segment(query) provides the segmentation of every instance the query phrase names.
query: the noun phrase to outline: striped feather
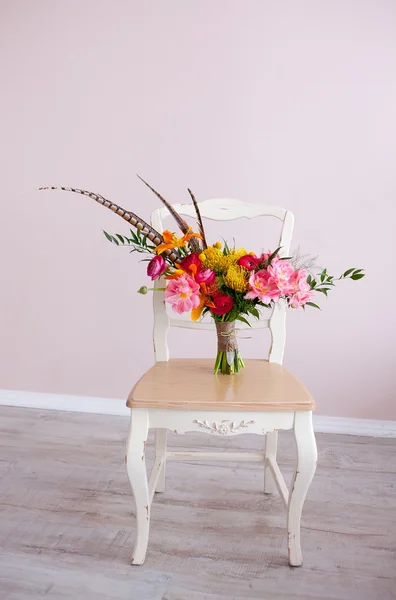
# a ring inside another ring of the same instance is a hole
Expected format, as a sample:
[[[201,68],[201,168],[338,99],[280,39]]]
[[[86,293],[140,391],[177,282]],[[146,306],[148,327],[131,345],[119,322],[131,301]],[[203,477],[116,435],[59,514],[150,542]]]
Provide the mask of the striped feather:
[[[199,229],[199,232],[202,238],[202,241],[203,249],[207,249],[207,245],[204,227],[201,215],[199,208],[199,206],[194,195],[192,191],[188,188],[188,191],[192,200],[196,212],[198,225]]]
[[[146,222],[135,214],[129,211],[125,211],[122,207],[108,200],[99,194],[76,188],[57,186],[49,186],[38,188],[41,190],[59,190],[68,191],[84,195],[90,197],[100,204],[108,208],[113,212],[118,215],[137,229],[156,246],[164,243],[164,239],[162,235]],[[179,255],[173,251],[169,250],[165,252],[169,258],[173,261],[180,259]]]
[[[191,228],[188,224],[174,208],[168,201],[164,198],[149,184],[141,177],[137,175],[138,178],[157,196],[168,210],[175,220],[178,226],[183,234],[187,234]],[[200,246],[198,238],[191,238],[189,244],[194,252],[200,252]]]

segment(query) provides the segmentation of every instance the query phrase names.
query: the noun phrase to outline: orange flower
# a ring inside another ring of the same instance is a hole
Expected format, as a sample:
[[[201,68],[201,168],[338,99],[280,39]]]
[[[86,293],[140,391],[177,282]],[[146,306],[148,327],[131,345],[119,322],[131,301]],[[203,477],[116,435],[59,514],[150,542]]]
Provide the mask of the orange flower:
[[[165,242],[157,246],[155,250],[156,254],[160,254],[167,250],[185,246],[190,239],[194,237],[202,239],[202,235],[192,232],[191,227],[186,234],[182,238],[177,238],[176,235],[168,230],[166,230],[162,233]]]
[[[197,321],[200,317],[205,307],[214,308],[215,306],[213,302],[212,302],[207,294],[207,287],[205,283],[200,283],[201,291],[200,303],[197,308],[192,309],[190,316],[193,321]]]
[[[168,280],[176,279],[180,277],[181,275],[185,274],[185,271],[181,269],[177,269],[174,271],[169,275],[165,276],[165,279]]]

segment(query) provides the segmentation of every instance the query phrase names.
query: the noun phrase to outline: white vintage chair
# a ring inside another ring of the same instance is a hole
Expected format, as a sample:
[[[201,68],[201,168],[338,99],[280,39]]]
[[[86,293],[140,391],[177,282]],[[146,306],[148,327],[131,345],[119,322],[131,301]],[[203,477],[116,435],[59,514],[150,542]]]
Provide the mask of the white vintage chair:
[[[131,410],[131,421],[125,457],[128,475],[136,503],[137,535],[132,564],[144,563],[148,542],[151,505],[155,492],[163,492],[165,488],[165,468],[167,460],[195,459],[258,461],[264,463],[264,493],[271,493],[277,488],[287,510],[289,565],[300,566],[303,560],[300,543],[300,523],[303,504],[316,468],[317,452],[311,414],[316,405],[305,387],[281,366],[284,352],[286,306],[276,306],[270,319],[253,323],[253,328],[270,328],[272,342],[268,360],[245,360],[246,368],[234,376],[213,375],[214,359],[169,359],[167,335],[170,326],[197,329],[215,329],[212,323],[196,323],[168,317],[162,291],[154,292],[154,346],[156,363],[137,383],[128,397],[127,405]],[[246,433],[265,435],[265,451],[261,453],[238,453],[168,452],[166,444],[167,429],[178,433],[199,432],[225,437]],[[215,220],[230,220],[242,217],[251,218],[268,215],[281,220],[283,224],[280,240],[281,254],[288,256],[294,221],[293,214],[279,207],[245,203],[237,200],[216,199],[199,203],[202,217]],[[294,429],[297,452],[296,467],[289,492],[276,460],[278,430]],[[156,430],[155,462],[148,483],[145,461],[145,451],[149,427]],[[162,233],[162,219],[168,215],[166,207],[153,211],[151,224]],[[186,216],[194,216],[193,205],[174,205],[178,212]],[[157,280],[156,287],[163,287],[163,282]],[[248,329],[242,323],[239,329]]]

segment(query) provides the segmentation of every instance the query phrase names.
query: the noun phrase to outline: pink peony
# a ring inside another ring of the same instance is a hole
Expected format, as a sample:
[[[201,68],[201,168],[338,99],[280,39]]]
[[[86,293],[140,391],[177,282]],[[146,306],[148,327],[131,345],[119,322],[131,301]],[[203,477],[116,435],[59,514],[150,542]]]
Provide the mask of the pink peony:
[[[257,272],[252,272],[249,279],[250,288],[248,292],[244,297],[247,299],[258,299],[265,304],[268,304],[272,301],[277,302],[281,296],[281,292],[277,285],[276,280],[270,275],[268,271],[263,269]]]
[[[284,260],[276,260],[276,256],[273,262],[268,268],[268,273],[274,280],[280,291],[282,295],[289,295],[293,288],[291,280],[294,275],[295,271],[288,261]]]
[[[214,271],[208,268],[206,268],[201,270],[196,273],[195,278],[196,282],[210,284],[214,282],[216,276]]]
[[[165,272],[167,267],[166,262],[162,255],[158,255],[151,259],[147,267],[147,275],[153,280],[158,278]]]
[[[290,293],[291,297],[289,303],[292,308],[298,308],[302,306],[312,299],[313,293],[310,286],[307,282],[307,271],[303,269],[298,269],[300,270],[295,271],[290,281],[291,287]]]
[[[185,273],[176,279],[170,280],[165,290],[165,300],[171,305],[173,310],[179,314],[192,310],[193,308],[197,308],[200,303],[200,286],[194,279]]]

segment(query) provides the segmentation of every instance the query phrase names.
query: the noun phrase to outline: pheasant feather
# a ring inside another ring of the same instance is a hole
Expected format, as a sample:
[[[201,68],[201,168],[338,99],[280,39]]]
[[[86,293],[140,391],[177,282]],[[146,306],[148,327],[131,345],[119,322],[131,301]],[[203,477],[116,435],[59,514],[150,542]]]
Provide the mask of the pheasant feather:
[[[178,226],[185,236],[191,229],[187,222],[182,217],[166,199],[161,196],[156,190],[141,177],[137,175],[138,178],[157,196],[168,210],[175,220]],[[189,243],[193,251],[200,252],[200,245],[197,239],[191,238]]]
[[[120,216],[138,230],[156,246],[158,246],[164,242],[163,236],[145,221],[132,212],[124,210],[123,208],[100,195],[92,192],[76,188],[57,186],[48,186],[39,188],[41,190],[61,190],[73,192],[87,196],[109,209],[116,214]],[[167,250],[165,253],[167,254],[170,260],[175,261],[181,258],[179,255],[173,251]]]
[[[189,188],[188,191],[192,200],[196,212],[199,231],[200,234],[202,238],[202,243],[204,251],[207,247],[205,232],[199,206],[193,193]]]

